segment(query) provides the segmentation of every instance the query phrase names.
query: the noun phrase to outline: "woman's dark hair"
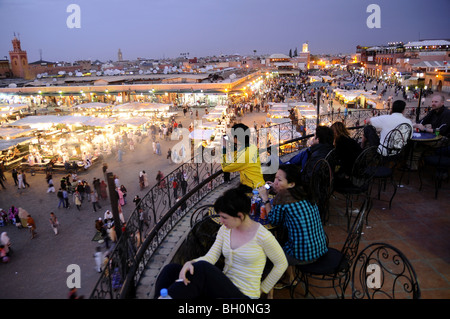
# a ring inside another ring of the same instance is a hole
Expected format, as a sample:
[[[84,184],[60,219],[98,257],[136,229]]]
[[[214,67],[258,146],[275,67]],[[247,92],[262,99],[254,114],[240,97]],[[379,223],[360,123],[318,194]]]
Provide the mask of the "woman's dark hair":
[[[226,191],[223,195],[218,198],[214,204],[214,208],[217,213],[221,212],[234,217],[238,217],[238,213],[240,212],[247,216],[250,213],[251,203],[250,199],[242,190],[238,189],[231,189]]]
[[[376,130],[374,126],[370,125],[366,125],[364,128],[364,132],[363,133],[366,140],[365,145],[362,145],[363,147],[364,148],[372,146],[377,146],[380,144],[380,140]]]
[[[310,199],[308,194],[304,188],[304,184],[302,176],[301,168],[299,165],[291,164],[283,164],[279,166],[279,170],[284,171],[287,179],[288,183],[295,183],[295,186],[292,188],[287,189],[293,197],[298,200]]]
[[[334,134],[334,138],[337,139],[341,136],[350,137],[350,135],[348,131],[343,122],[338,121],[334,123],[333,123],[330,128],[332,129]]]

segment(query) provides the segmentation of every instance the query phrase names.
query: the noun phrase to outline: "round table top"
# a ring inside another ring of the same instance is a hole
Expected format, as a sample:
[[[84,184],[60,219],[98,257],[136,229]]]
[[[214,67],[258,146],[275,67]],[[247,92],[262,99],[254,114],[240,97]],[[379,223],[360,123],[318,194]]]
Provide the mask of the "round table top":
[[[443,136],[439,135],[437,136],[433,133],[424,132],[418,133],[417,134],[416,132],[412,134],[412,138],[411,139],[415,141],[434,141],[439,139]]]

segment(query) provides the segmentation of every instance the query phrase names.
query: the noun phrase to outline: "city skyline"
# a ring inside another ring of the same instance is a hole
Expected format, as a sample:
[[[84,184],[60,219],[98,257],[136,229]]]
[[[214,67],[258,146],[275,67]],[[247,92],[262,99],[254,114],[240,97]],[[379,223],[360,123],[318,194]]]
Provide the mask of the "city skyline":
[[[0,5],[0,57],[8,57],[14,33],[20,37],[22,49],[27,51],[29,62],[38,61],[42,56],[42,60],[71,62],[82,60],[116,61],[119,48],[124,60],[174,58],[180,57],[189,51],[189,58],[237,54],[245,56],[253,55],[255,49],[257,55],[267,55],[275,53],[287,53],[296,49],[300,52],[303,43],[308,41],[311,54],[325,54],[354,53],[357,45],[381,45],[397,41],[408,42],[423,39],[449,39],[450,22],[446,15],[450,8],[450,2],[446,0],[421,1],[417,0],[378,1],[370,0],[319,0],[315,1],[291,0],[247,0],[243,2],[232,0],[211,1],[205,0],[186,1],[176,0],[113,0],[109,1],[91,0],[1,0]],[[367,23],[373,11],[368,10],[371,4],[378,5],[380,27],[371,28]]]

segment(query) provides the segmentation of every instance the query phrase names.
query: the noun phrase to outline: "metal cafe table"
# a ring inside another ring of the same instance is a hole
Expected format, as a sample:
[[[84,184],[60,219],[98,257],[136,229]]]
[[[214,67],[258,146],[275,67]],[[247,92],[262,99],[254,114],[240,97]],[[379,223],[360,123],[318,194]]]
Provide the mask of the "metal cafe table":
[[[442,137],[441,135],[436,135],[432,133],[424,132],[414,132],[410,140],[410,144],[411,142],[409,153],[407,159],[407,163],[409,164],[408,175],[408,185],[409,183],[409,174],[412,170],[414,161],[419,161],[421,155],[426,148],[427,147],[432,147],[438,144],[438,143]],[[422,145],[425,146],[426,147],[422,147]]]

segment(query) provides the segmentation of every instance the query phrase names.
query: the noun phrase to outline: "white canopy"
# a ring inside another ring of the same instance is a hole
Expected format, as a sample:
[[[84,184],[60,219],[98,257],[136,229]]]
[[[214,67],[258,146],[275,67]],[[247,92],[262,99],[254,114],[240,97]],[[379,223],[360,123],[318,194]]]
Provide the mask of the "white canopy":
[[[134,117],[132,118],[118,118],[115,124],[124,125],[136,126],[140,126],[150,121],[150,119],[146,117]]]
[[[202,140],[206,140],[210,139],[211,135],[213,135],[215,131],[214,130],[204,129],[195,129],[189,134],[189,138],[192,139]]]
[[[10,148],[11,147],[15,146],[24,142],[27,142],[33,139],[35,137],[22,137],[20,138],[13,139],[7,140],[0,140],[0,151],[6,150]]]
[[[28,116],[9,124],[9,126],[28,126],[32,128],[47,128],[53,125],[57,124],[61,124],[76,125],[76,124],[83,125],[87,125],[91,120],[92,122],[92,117],[88,116],[80,116],[68,115],[64,116],[50,115],[45,115],[41,116]]]
[[[27,109],[28,107],[28,105],[24,104],[3,104],[5,105],[0,105],[0,110],[5,111],[11,111],[16,112],[22,109]]]
[[[87,126],[104,127],[109,125],[113,125],[116,121],[116,118],[92,117],[90,119],[83,123]]]
[[[112,106],[111,104],[96,102],[92,102],[94,103],[85,103],[73,106],[75,108],[96,109],[99,109],[108,107]]]
[[[214,110],[220,111],[224,111],[229,107],[225,105],[218,105],[214,107]]]
[[[111,109],[118,111],[151,111],[155,112],[160,111],[160,112],[169,111],[171,104],[155,103],[147,103],[133,102],[129,102],[131,103],[127,103],[115,106]]]
[[[201,124],[196,125],[200,128],[214,128],[220,124],[217,122],[203,122],[202,120]]]
[[[285,103],[274,103],[276,104],[271,105],[269,109],[269,110],[280,111],[288,111],[290,109],[289,104]]]
[[[31,133],[35,130],[31,128],[20,129],[22,128],[6,127],[1,127],[0,130],[0,139],[9,139],[19,137],[22,135],[26,135]]]

